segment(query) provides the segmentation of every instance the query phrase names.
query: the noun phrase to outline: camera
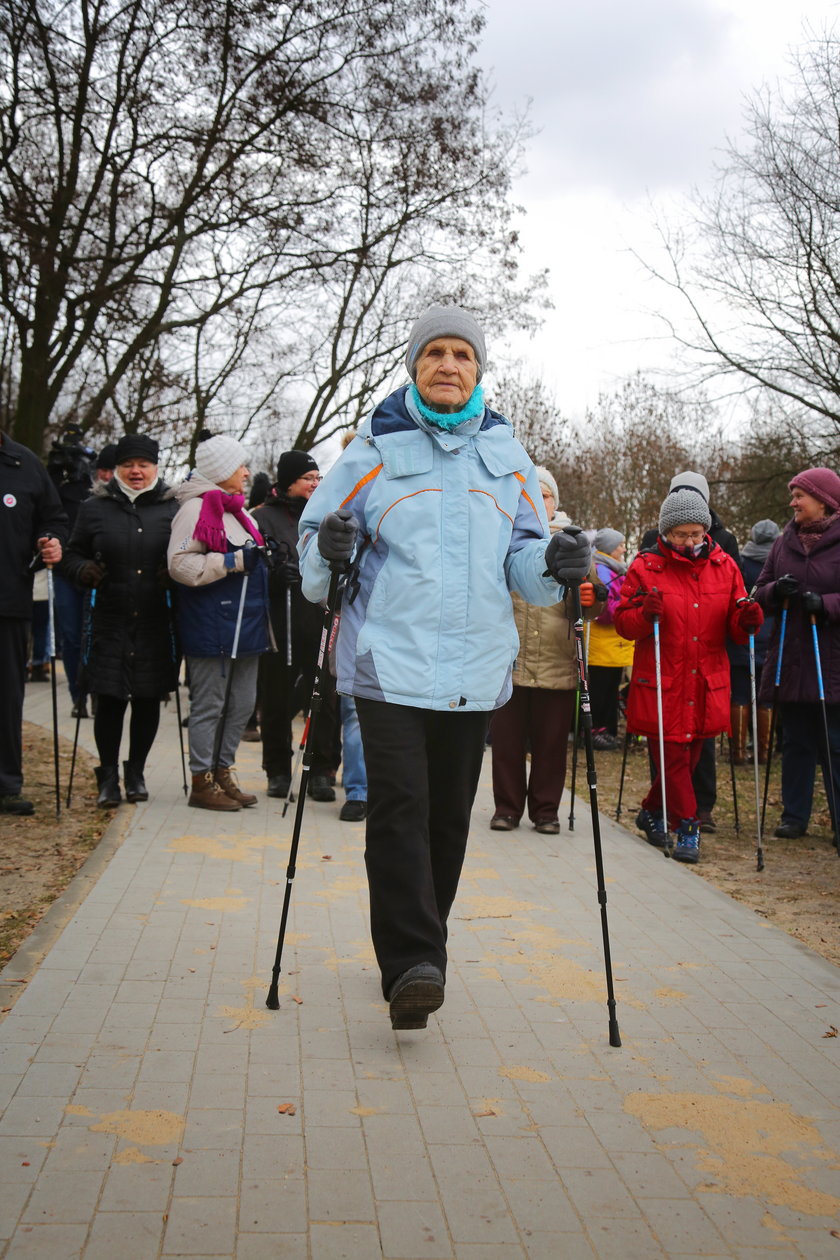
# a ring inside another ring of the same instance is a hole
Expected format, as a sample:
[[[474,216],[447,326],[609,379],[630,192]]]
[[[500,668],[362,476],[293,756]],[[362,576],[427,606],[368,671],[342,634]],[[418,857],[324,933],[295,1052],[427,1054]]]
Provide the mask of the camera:
[[[84,444],[83,430],[76,424],[68,424],[58,438],[53,440],[47,458],[47,470],[57,486],[73,482],[86,483],[89,487],[93,481],[93,462],[96,454],[93,449]]]

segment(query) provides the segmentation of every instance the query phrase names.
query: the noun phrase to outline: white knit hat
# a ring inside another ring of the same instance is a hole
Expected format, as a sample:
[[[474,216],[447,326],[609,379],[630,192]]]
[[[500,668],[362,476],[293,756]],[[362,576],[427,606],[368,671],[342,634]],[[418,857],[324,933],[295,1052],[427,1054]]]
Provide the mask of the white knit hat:
[[[555,502],[555,506],[559,507],[559,493],[557,483],[555,479],[548,469],[542,466],[537,466],[535,470],[541,487],[548,489]]]
[[[217,484],[225,481],[243,465],[247,464],[247,455],[244,447],[234,438],[219,434],[199,441],[196,450],[195,463],[196,469],[200,475]]]

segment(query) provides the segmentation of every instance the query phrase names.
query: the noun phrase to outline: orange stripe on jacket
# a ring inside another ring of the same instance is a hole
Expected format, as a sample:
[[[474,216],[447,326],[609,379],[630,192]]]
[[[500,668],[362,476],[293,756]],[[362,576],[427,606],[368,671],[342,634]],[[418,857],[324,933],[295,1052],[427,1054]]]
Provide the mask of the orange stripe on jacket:
[[[506,512],[500,506],[498,502],[493,495],[486,491],[471,488],[470,493],[484,494],[491,499],[497,509],[504,515],[505,515],[512,525],[514,524],[514,519]]]
[[[377,475],[382,469],[382,463],[374,468],[354,486],[351,492],[339,506],[339,508],[345,507],[365,485]]]
[[[439,493],[443,492],[441,488],[429,487],[416,491],[409,495],[403,496],[390,505],[382,515],[377,523],[375,537],[372,539],[374,546],[378,540],[382,523],[385,516],[396,506],[401,502],[420,494],[432,492]]]
[[[531,498],[524,489],[520,492],[525,498],[532,508],[539,522],[539,513]],[[514,472],[514,476],[520,481],[523,487],[526,485],[526,477],[518,472]]]

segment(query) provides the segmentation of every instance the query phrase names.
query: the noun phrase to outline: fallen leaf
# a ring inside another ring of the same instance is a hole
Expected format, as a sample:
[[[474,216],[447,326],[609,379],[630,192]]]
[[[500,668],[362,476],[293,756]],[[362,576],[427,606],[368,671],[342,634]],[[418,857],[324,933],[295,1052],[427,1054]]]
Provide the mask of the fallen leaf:
[[[30,1165],[30,1161],[22,1161],[22,1162],[21,1166],[25,1167],[29,1167]]]
[[[277,1112],[281,1114],[296,1115],[296,1106],[292,1103],[285,1103],[278,1105]]]
[[[332,860],[332,855],[322,855],[322,861],[328,861]]]
[[[838,1037],[838,1028],[832,1024],[827,1031],[823,1035],[824,1038],[834,1038]]]
[[[303,999],[297,995],[291,995],[293,1000],[298,1004],[303,1004]]]
[[[488,1110],[476,1113],[473,1113],[475,1118],[479,1118],[492,1117],[496,1116],[497,1114],[493,1109]]]
[[[172,1161],[172,1166],[178,1166],[183,1163],[183,1157],[178,1157]]]

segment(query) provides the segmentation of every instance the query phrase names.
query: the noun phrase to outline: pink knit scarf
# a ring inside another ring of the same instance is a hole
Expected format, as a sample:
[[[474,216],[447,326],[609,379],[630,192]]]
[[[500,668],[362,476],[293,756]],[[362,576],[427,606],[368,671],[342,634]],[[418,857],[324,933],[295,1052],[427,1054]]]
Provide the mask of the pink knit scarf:
[[[226,511],[248,532],[258,545],[263,545],[263,538],[244,510],[244,494],[228,494],[219,489],[206,491],[202,496],[202,506],[193,535],[195,540],[205,544],[209,551],[225,553],[228,548],[228,541],[224,527],[223,518]]]

